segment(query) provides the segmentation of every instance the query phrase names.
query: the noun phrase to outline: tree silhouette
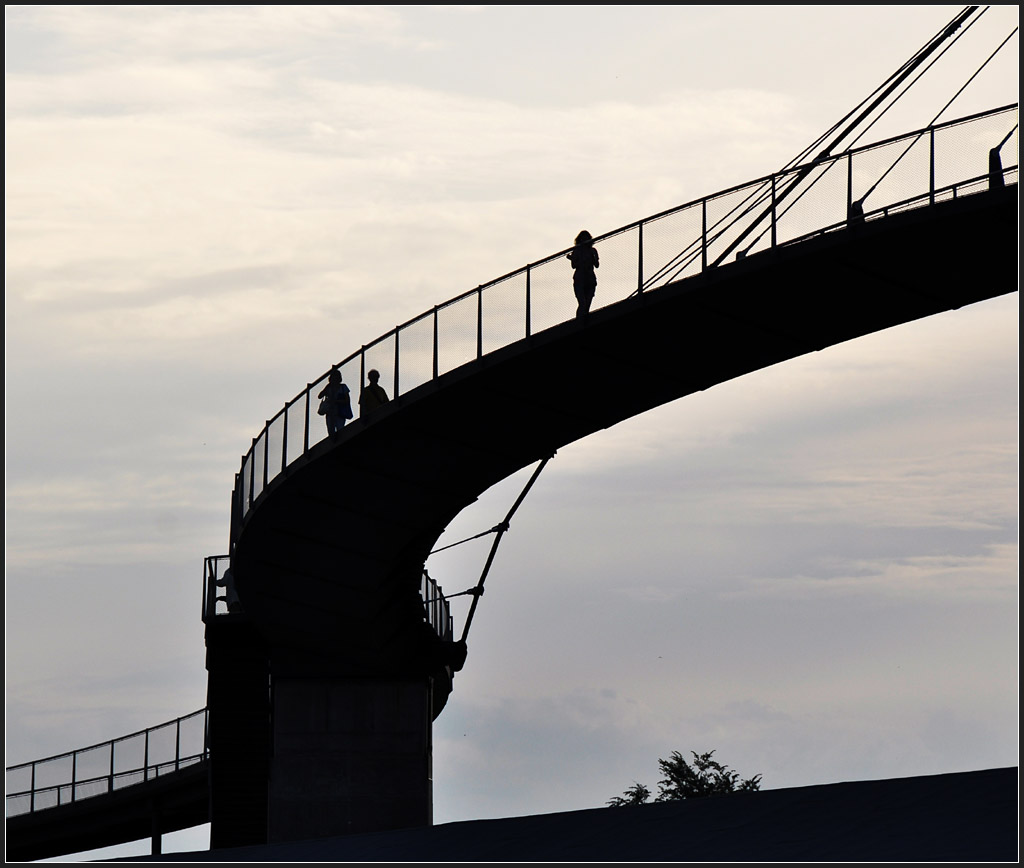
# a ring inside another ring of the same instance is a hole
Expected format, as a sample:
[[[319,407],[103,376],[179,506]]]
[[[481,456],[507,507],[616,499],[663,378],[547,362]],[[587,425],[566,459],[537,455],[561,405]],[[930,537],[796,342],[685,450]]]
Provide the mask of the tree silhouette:
[[[624,791],[623,795],[609,800],[608,805],[617,807],[642,804],[648,801],[651,794],[650,790],[642,784],[634,782],[633,786]]]
[[[691,751],[693,758],[692,765],[678,752],[674,751],[668,759],[659,758],[658,763],[663,776],[659,784],[659,791],[655,801],[659,802],[698,798],[737,792],[754,792],[760,789],[761,773],[743,781],[739,774],[713,759],[714,751],[701,754]],[[650,790],[642,784],[636,783],[621,795],[610,800],[607,805],[615,807],[643,804],[650,798]]]

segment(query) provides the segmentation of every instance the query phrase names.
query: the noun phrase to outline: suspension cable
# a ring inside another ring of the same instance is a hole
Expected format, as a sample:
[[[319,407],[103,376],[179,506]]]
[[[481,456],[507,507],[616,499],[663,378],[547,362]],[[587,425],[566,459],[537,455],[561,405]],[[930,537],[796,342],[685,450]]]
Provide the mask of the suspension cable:
[[[934,37],[879,88],[874,91],[877,95],[863,111],[834,138],[817,156],[818,160],[828,157],[834,149],[915,72],[928,57],[936,51],[941,44],[958,31],[965,21],[977,11],[978,6],[970,6],[961,11],[941,32]],[[796,174],[774,198],[773,202],[744,230],[738,235],[715,260],[713,265],[718,266],[755,231],[757,226],[775,209],[782,200],[786,199],[813,170],[816,163],[812,163]],[[819,142],[825,137],[819,137]]]
[[[825,157],[864,120],[887,99],[892,96],[891,101],[857,136],[848,147],[856,145],[907,92],[951,49],[991,7],[986,7],[964,27],[963,26],[979,7],[965,7],[951,22],[854,109],[783,167],[781,173],[801,162],[867,104],[871,103],[831,144],[818,154],[818,159]],[[766,183],[749,194],[712,225],[711,229],[717,229],[739,213],[725,228],[708,236],[708,243],[718,240],[735,221],[752,212],[770,197],[770,186]],[[645,288],[662,279],[672,280],[694,261],[699,252],[699,244],[695,241],[663,266],[643,284]],[[1014,29],[938,113],[929,125],[934,125],[942,114],[1016,33]],[[768,215],[770,207],[715,260],[715,265],[720,264]],[[813,170],[815,166],[810,166],[791,181],[773,203],[775,209]],[[822,179],[824,172],[782,209],[781,216],[787,213]],[[953,39],[923,69],[919,69],[921,63],[952,35]],[[748,252],[769,230],[763,227],[742,252]],[[889,169],[859,202],[863,202],[905,154],[899,157]],[[914,79],[907,81],[908,76],[915,71]],[[891,96],[901,85],[903,89]]]
[[[962,30],[962,26],[980,7],[969,6],[960,11],[950,22],[853,109],[782,167],[781,174],[801,163],[840,129],[839,134],[817,154],[816,161],[825,158],[895,91],[899,88],[942,43],[955,34],[954,41],[942,49],[940,57],[987,11],[987,7]],[[717,240],[735,222],[752,212],[771,196],[767,182],[763,187],[756,189],[715,222],[711,228],[715,230],[739,212],[734,221],[710,237],[709,241]],[[814,168],[810,166],[791,180],[781,192],[776,194],[774,202],[715,260],[714,265],[718,265],[739,246],[767,215],[801,183]],[[674,257],[644,284],[644,289],[666,276],[671,281],[695,259],[699,252],[696,240]],[[937,56],[922,70],[858,136],[852,144],[861,139],[880,119],[938,59]],[[749,250],[768,231],[763,229],[745,249]],[[802,191],[796,201],[803,197],[807,191]],[[784,213],[796,202],[786,205]],[[856,115],[856,119],[851,123],[846,123]]]
[[[990,7],[986,7],[982,12],[965,26],[942,51],[903,88],[870,124],[851,141],[849,147],[855,146],[881,119],[938,61],[948,51],[964,36]],[[935,125],[943,114],[1002,49],[1019,30],[1015,27],[992,53],[964,83],[939,111],[926,126],[926,129]],[[921,132],[893,162],[877,181],[857,201],[863,208],[863,202],[884,180],[920,139],[925,133]],[[783,216],[797,204],[817,183],[824,175],[820,175],[791,202],[782,211],[778,216]],[[747,248],[747,252],[770,230],[763,228]],[[1001,148],[1012,134],[1012,130],[997,148]]]
[[[919,70],[912,80],[908,81],[900,92],[894,96],[888,106],[884,108],[874,120],[864,128],[850,144],[846,150],[852,149],[909,91],[947,52],[953,48],[958,41],[966,35],[973,26],[977,23],[990,7],[987,7],[961,30],[957,32],[950,43],[944,47],[940,53],[925,67]],[[967,82],[927,126],[934,125],[942,113],[973,79],[974,75]],[[985,61],[982,67],[989,61]]]
[[[497,525],[492,528],[474,535],[462,540],[444,546],[433,550],[429,552],[428,556],[456,547],[499,531],[502,525]]]
[[[541,461],[504,519],[496,528],[497,532],[480,577],[475,587],[458,595],[472,595],[473,599],[460,641],[465,642],[480,598],[483,594],[485,581],[504,533],[508,531],[511,519],[522,503],[544,468],[554,456],[553,453]]]
[[[954,102],[981,73],[992,59],[1014,36],[1019,28],[1014,28],[1006,39],[1002,40],[993,52],[987,56],[982,64],[966,82],[952,96],[946,104],[942,106],[937,114],[928,126],[932,128],[949,106]],[[879,186],[906,155],[910,153],[910,149],[921,140],[922,133],[909,143],[882,176],[868,188],[858,202],[862,204]]]

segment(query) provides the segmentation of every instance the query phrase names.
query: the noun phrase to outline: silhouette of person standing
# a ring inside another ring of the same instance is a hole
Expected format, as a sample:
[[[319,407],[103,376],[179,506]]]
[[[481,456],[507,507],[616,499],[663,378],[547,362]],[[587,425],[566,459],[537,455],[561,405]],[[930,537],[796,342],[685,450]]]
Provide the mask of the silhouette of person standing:
[[[325,415],[328,434],[332,435],[340,431],[348,420],[353,416],[350,399],[350,390],[342,381],[341,373],[337,368],[333,368],[329,375],[327,383],[317,396],[321,401],[318,411],[321,415]]]
[[[364,417],[390,401],[386,392],[378,383],[381,374],[375,369],[369,371],[367,375],[369,382],[362,390],[359,398],[360,416]]]
[[[597,250],[593,246],[593,239],[588,231],[584,230],[577,235],[574,248],[567,255],[574,271],[573,276],[574,293],[578,302],[576,317],[581,319],[588,313],[596,291],[597,280],[595,271],[599,266],[599,258]]]

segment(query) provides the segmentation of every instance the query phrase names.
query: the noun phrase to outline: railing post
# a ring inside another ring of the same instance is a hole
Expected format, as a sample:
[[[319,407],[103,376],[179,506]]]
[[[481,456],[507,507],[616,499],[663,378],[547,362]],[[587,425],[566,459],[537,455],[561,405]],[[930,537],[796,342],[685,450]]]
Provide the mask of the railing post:
[[[176,723],[175,770],[177,772],[180,768],[180,755],[181,733],[181,718],[177,718]]]
[[[701,270],[705,271],[707,268],[708,255],[707,257],[707,200],[705,197],[701,202],[702,210],[702,229],[701,252]]]
[[[303,451],[303,455],[307,454],[309,447],[309,435],[310,409],[312,384],[307,384],[307,388],[305,394],[305,415],[304,428]]]
[[[71,791],[71,800],[73,803],[76,799],[77,766],[77,751],[72,752],[72,768]]]
[[[481,358],[483,353],[482,348],[482,286],[478,286],[477,291],[478,304],[477,317],[477,359]]]
[[[933,125],[930,129],[929,143],[930,148],[929,170],[930,174],[929,179],[929,204],[934,206],[935,200],[935,129]]]
[[[289,406],[287,402],[284,407],[283,418],[282,446],[281,465],[281,472],[283,473],[287,465],[287,453],[288,431],[288,412]]]
[[[360,388],[362,388],[362,384],[366,382],[366,357],[365,352],[366,348],[364,344],[360,351]]]
[[[149,730],[148,728],[144,730],[144,782],[148,781],[149,761]]]
[[[438,306],[433,307],[433,348],[432,371],[433,380],[438,378],[438,362],[439,358],[438,345]]]
[[[637,293],[643,293],[643,228],[644,224],[642,220],[638,227],[638,266]]]
[[[239,524],[241,519],[240,500],[244,492],[241,477],[241,473],[235,473],[233,494],[230,515],[229,546],[230,551],[238,532]]]
[[[394,362],[394,387],[393,392],[396,399],[399,395],[399,359],[400,349],[399,345],[400,339],[400,329],[396,326],[395,333]],[[362,382],[359,386],[362,387]]]
[[[115,756],[116,740],[111,742],[110,757],[110,766],[109,775],[108,792],[114,792],[115,772]]]
[[[254,438],[249,453],[250,458],[249,489],[248,508],[251,508],[254,498],[254,492],[255,476],[254,471],[256,438]]]
[[[30,812],[34,812],[35,808],[36,782],[36,763],[34,760],[31,765],[30,797]]]
[[[849,224],[852,215],[853,197],[853,174],[852,170],[853,154],[851,151],[847,157],[847,164],[848,168],[847,175],[847,207],[846,211],[847,217],[847,223]]]
[[[531,265],[527,265],[526,270],[526,285],[525,308],[525,337],[530,337],[531,333]]]
[[[776,175],[773,173],[771,177],[771,248],[774,249],[777,245],[777,206],[776,197],[777,193],[776,182]]]
[[[270,421],[265,422],[265,427],[263,432],[264,442],[263,471],[263,481],[261,491],[266,489],[268,484],[269,444]]]

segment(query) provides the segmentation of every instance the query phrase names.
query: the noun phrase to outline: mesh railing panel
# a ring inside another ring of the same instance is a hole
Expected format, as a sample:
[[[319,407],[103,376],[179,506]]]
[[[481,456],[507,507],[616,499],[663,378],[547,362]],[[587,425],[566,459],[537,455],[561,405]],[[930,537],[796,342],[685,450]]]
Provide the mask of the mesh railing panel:
[[[809,172],[799,190],[789,199],[785,199],[778,203],[775,211],[776,219],[775,223],[776,243],[784,244],[825,227],[844,225],[847,218],[847,161],[843,160],[815,168]],[[761,230],[762,239],[770,244],[770,220]]]
[[[433,375],[434,331],[432,315],[427,315],[402,328],[398,335],[398,340],[400,364],[398,382],[398,394],[404,394],[431,380]],[[389,398],[393,393],[391,388],[387,388]]]
[[[100,745],[91,749],[87,749],[76,752],[75,757],[75,781],[86,781],[110,776],[111,751],[108,745]]]
[[[75,783],[73,799],[77,801],[83,799],[105,794],[111,791],[110,785],[111,781],[109,776],[99,778],[95,778]]]
[[[963,179],[987,176],[989,169],[989,150],[1004,138],[1014,125],[1007,123],[1006,115],[997,115],[966,124],[958,124],[937,130],[935,134],[935,182],[937,187],[947,187]],[[1017,132],[1013,131],[1009,141],[1001,149],[1002,165],[1006,167],[1018,165]]]
[[[364,354],[366,372],[375,369],[380,373],[380,385],[388,392],[389,396],[395,396],[395,385],[396,337],[395,333],[391,333],[367,348]],[[353,392],[353,401],[357,403],[362,374],[358,358],[353,360],[342,366],[343,378]]]
[[[308,438],[308,447],[313,447],[328,436],[328,431],[326,427],[326,416],[318,414],[318,410],[321,400],[319,396],[328,382],[327,373],[307,388],[309,399],[308,428],[304,435]],[[347,384],[350,382],[349,371],[342,369],[342,381]]]
[[[307,414],[305,394],[287,406],[287,426],[286,461],[289,465],[304,454],[304,447],[305,427],[307,420]],[[311,409],[311,413],[315,416],[315,407]]]
[[[66,755],[43,760],[37,764],[34,776],[34,787],[38,790],[47,790],[58,785],[71,781],[74,773],[73,767],[74,755]]]
[[[530,328],[532,335],[572,318],[575,314],[576,304],[572,288],[572,271],[570,263],[563,255],[552,260],[531,268],[530,273]],[[601,276],[599,272],[598,277],[598,295],[602,294]]]
[[[264,487],[264,470],[265,444],[268,436],[265,429],[259,436],[254,444],[252,451],[253,460],[252,465],[251,488],[252,486],[252,500],[256,500],[262,492]]]
[[[482,295],[482,351],[485,355],[526,337],[526,273],[519,273],[490,286]]]
[[[243,513],[247,511],[253,500],[251,478],[253,463],[254,461],[253,454],[250,450],[243,458],[239,476],[239,482],[242,491],[241,504],[241,509]]]
[[[268,472],[268,479],[272,479],[280,473],[286,466],[283,462],[285,448],[285,414],[282,410],[270,423],[267,429],[266,447],[267,445],[266,460]]]
[[[654,287],[662,285],[673,279],[685,278],[701,270],[702,207],[694,206],[689,208],[650,220],[643,225],[644,287]]]
[[[438,330],[438,374],[443,375],[477,357],[477,296],[475,293],[441,307],[437,310]]]
[[[600,265],[597,271],[598,283],[592,309],[596,310],[627,297],[637,290],[639,282],[639,246],[640,232],[638,228],[633,228],[605,240],[599,246]],[[571,292],[571,282],[563,291]]]

